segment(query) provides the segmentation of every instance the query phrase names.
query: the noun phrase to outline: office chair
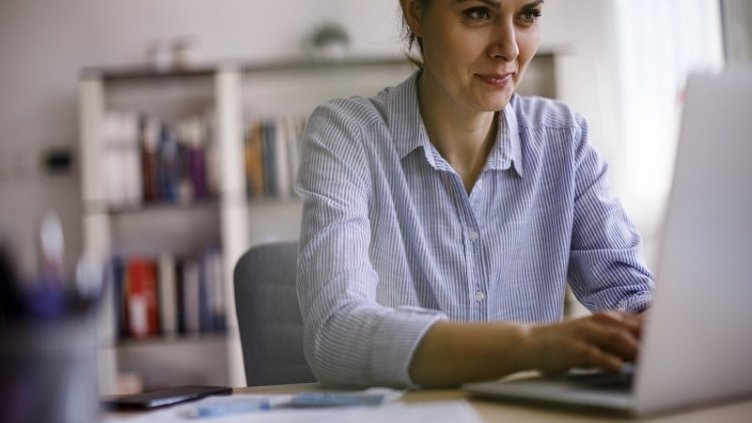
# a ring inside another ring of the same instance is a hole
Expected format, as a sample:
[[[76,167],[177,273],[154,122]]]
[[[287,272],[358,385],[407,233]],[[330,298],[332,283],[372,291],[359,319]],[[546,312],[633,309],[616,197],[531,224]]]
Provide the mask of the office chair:
[[[303,348],[303,325],[298,303],[295,284],[297,268],[297,242],[280,242],[260,245],[250,248],[240,259],[235,267],[234,278],[236,308],[246,376],[248,386],[269,385],[312,382],[316,381],[304,357]]]

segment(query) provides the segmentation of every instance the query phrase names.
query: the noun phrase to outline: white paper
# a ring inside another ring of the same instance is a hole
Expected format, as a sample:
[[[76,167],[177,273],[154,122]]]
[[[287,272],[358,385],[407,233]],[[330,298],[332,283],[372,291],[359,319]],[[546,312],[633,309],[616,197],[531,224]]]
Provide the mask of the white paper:
[[[400,423],[428,422],[433,423],[477,423],[482,421],[465,400],[437,401],[424,403],[404,404],[396,401],[379,406],[333,407],[310,409],[274,408],[274,406],[289,402],[293,395],[234,395],[230,398],[268,398],[273,409],[218,417],[189,419],[181,416],[197,404],[208,404],[221,402],[221,398],[208,398],[198,402],[135,416],[109,416],[102,423],[258,423],[350,423],[354,422],[363,423],[377,422]]]

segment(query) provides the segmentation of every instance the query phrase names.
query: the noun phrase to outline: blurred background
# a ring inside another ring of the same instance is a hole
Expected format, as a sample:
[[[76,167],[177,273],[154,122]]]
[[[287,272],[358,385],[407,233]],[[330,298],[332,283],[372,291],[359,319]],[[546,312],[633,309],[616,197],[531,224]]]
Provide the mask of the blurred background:
[[[314,104],[332,97],[357,94],[373,95],[380,87],[397,84],[413,71],[404,61],[404,43],[398,0],[290,0],[281,3],[258,0],[1,0],[0,11],[0,239],[12,249],[19,274],[33,275],[40,266],[39,222],[51,209],[59,214],[65,233],[65,267],[70,273],[83,252],[95,253],[112,265],[115,291],[107,308],[100,350],[100,390],[108,394],[183,383],[243,384],[242,363],[238,352],[230,276],[238,256],[253,243],[297,237],[300,205],[290,192],[298,134]],[[749,62],[752,57],[752,4],[745,0],[545,0],[541,51],[522,92],[562,99],[589,120],[592,142],[610,164],[610,181],[645,238],[649,263],[655,265],[663,208],[668,195],[686,75]],[[214,292],[215,307],[202,305],[208,292]],[[145,281],[134,289],[123,275]],[[179,154],[181,166],[159,154]],[[189,308],[210,309],[208,317]]]

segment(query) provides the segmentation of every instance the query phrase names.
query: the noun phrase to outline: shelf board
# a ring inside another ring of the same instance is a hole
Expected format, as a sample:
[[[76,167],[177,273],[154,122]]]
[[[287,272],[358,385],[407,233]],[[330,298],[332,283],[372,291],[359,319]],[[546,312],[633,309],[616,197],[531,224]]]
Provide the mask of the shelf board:
[[[214,76],[220,70],[225,67],[239,70],[245,73],[258,73],[288,71],[302,71],[335,69],[412,66],[407,56],[382,55],[380,56],[355,56],[336,59],[328,59],[302,58],[298,57],[253,61],[234,61],[212,64],[205,64],[187,68],[160,70],[145,65],[90,67],[84,68],[81,72],[81,79],[99,78],[108,81],[146,80],[153,79],[190,79]],[[537,52],[536,57],[545,56],[552,57],[563,52],[545,50]]]
[[[211,77],[216,73],[217,69],[215,66],[206,66],[182,69],[173,69],[162,71],[146,66],[123,66],[121,67],[92,67],[84,68],[81,73],[81,79],[101,79],[112,82],[119,81],[162,79],[191,79]]]
[[[180,211],[189,212],[207,209],[218,208],[220,204],[219,200],[215,198],[182,204],[177,204],[162,202],[148,203],[138,206],[132,206],[114,207],[106,205],[104,201],[95,201],[85,202],[83,208],[85,214],[108,214],[114,216],[123,215],[156,213]]]
[[[284,60],[280,60],[265,62],[250,63],[239,67],[244,73],[256,73],[286,71],[301,71],[356,68],[390,67],[399,66],[409,66],[410,63],[406,57],[394,56],[386,56],[382,57],[356,57],[337,59],[300,59],[296,58]]]
[[[122,338],[115,341],[114,348],[119,349],[165,348],[169,348],[174,346],[183,347],[189,347],[192,345],[203,345],[208,344],[223,343],[227,341],[228,335],[226,331],[220,331],[216,332],[210,332],[190,334],[183,334],[161,335],[149,337],[141,339],[133,338]]]
[[[91,202],[84,205],[84,214],[107,214],[113,217],[135,215],[173,213],[171,212],[184,213],[200,212],[204,210],[219,209],[222,203],[217,199],[209,200],[186,204],[154,203],[131,207],[119,207],[115,208],[106,206],[99,202]],[[238,201],[236,205],[245,206],[250,208],[265,207],[270,207],[301,206],[303,202],[299,197],[295,196],[290,198],[285,199],[273,197],[251,198],[244,201]]]
[[[338,59],[317,59],[295,58],[253,62],[229,62],[225,65],[221,64],[205,65],[189,68],[162,71],[146,66],[96,67],[84,68],[81,73],[81,79],[90,79],[97,78],[112,82],[119,81],[159,79],[189,79],[213,76],[224,67],[234,68],[246,73],[256,73],[286,71],[305,71],[310,70],[379,67],[406,66],[410,64],[406,57],[384,56],[368,57],[364,56]]]
[[[210,199],[184,204],[158,203],[148,203],[138,207],[108,208],[108,213],[112,215],[140,214],[147,213],[158,213],[178,211],[177,212],[183,211],[188,212],[209,209],[218,208],[220,203],[217,199]]]

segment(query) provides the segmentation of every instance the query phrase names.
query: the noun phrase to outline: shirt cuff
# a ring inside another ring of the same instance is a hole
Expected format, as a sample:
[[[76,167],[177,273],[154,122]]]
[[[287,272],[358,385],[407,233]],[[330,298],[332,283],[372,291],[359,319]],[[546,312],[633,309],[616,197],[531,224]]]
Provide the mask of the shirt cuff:
[[[643,292],[631,296],[621,301],[618,307],[619,310],[631,313],[638,313],[642,312],[648,308],[651,304],[653,299],[653,294],[649,292]]]
[[[426,332],[436,321],[447,319],[446,315],[438,311],[409,307],[402,307],[387,315],[379,326],[372,340],[371,371],[373,378],[372,385],[379,386],[396,386],[412,388],[418,388],[409,377],[409,366],[416,348]]]

